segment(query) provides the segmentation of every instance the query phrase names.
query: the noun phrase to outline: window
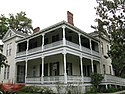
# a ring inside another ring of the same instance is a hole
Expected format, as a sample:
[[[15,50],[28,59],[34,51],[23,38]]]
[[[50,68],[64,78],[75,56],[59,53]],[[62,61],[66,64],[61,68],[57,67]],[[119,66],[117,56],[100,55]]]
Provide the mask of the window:
[[[109,66],[110,74],[112,74],[111,67],[112,66]]]
[[[8,43],[10,44],[7,44],[6,55],[6,56],[10,56],[12,52],[12,43]]]
[[[73,42],[72,41],[72,36],[68,36],[67,38],[66,36],[66,40]]]
[[[107,54],[109,51],[109,45],[107,45]]]
[[[12,43],[10,43],[9,48],[9,57],[11,55],[12,49]]]
[[[105,67],[104,63],[103,65],[103,70],[104,74],[106,74]]]
[[[9,79],[9,76],[10,66],[5,66],[4,71],[4,79]]]
[[[9,35],[10,38],[12,36],[12,32],[10,32]]]
[[[102,54],[104,54],[103,45],[103,43],[101,43],[101,46]]]
[[[49,43],[49,42],[48,38],[45,38],[44,43],[45,45]]]
[[[59,35],[54,35],[56,36],[52,36],[52,42],[60,41],[59,40]]]
[[[32,75],[32,77],[35,77],[36,75],[36,66],[33,66]]]
[[[59,74],[59,62],[55,62],[57,63],[51,63],[50,66],[50,75],[53,76],[58,76]]]
[[[9,44],[7,44],[6,55],[7,57],[9,54]]]
[[[72,75],[72,63],[67,63],[66,65],[66,69],[67,75]]]

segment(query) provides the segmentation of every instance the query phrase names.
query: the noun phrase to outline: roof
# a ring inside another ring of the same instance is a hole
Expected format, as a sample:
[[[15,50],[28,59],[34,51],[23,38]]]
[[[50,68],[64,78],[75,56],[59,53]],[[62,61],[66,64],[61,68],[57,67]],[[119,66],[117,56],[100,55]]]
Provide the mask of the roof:
[[[22,31],[17,31],[13,29],[12,29],[14,33],[15,33],[22,36],[26,37],[29,36],[28,34],[24,33],[20,32]]]
[[[93,31],[95,32],[87,33],[90,35],[94,37],[98,37],[99,36],[99,32],[97,31]],[[103,34],[102,33],[101,38],[109,42],[109,37],[108,37]]]
[[[43,32],[45,32],[51,29],[59,26],[64,25],[68,26],[82,33],[88,37],[89,37],[97,41],[100,41],[97,39],[85,32],[73,25],[72,25],[69,23],[65,21],[61,21],[61,22],[55,24],[44,29],[43,29],[39,32],[37,32],[29,36],[25,37],[24,38],[17,41],[17,42],[20,41],[27,39],[30,37],[35,36]]]
[[[29,36],[28,34],[25,34],[20,31],[17,31],[15,29],[12,29],[10,28],[10,29],[9,28],[5,35],[4,36],[2,40],[4,42],[8,40],[9,40],[15,37],[16,36],[23,38]],[[12,34],[11,33],[12,33]],[[10,36],[11,35],[11,36]]]

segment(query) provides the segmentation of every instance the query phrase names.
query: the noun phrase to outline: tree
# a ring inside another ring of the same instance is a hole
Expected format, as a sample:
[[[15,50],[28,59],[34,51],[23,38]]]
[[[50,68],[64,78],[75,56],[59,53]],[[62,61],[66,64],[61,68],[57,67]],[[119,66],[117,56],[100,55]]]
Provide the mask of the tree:
[[[110,41],[111,47],[110,51],[108,53],[112,60],[112,64],[114,69],[115,69],[116,76],[124,76],[125,72],[125,0],[98,0],[98,6],[94,9],[96,9],[96,13],[97,17],[95,20],[98,24],[97,26],[92,26],[92,28],[96,29],[96,32],[97,30],[100,36],[102,34],[108,36]]]
[[[1,34],[0,38],[1,38],[5,35],[6,31],[10,28],[17,30],[15,31],[20,31],[27,34],[32,32],[29,31],[32,29],[33,29],[32,26],[32,20],[31,19],[26,17],[26,13],[21,11],[22,12],[15,14],[17,15],[9,14],[9,17],[6,17],[3,15],[0,16],[0,36]]]
[[[5,66],[5,63],[6,57],[2,54],[0,52],[0,70],[1,72],[1,68],[4,64]]]

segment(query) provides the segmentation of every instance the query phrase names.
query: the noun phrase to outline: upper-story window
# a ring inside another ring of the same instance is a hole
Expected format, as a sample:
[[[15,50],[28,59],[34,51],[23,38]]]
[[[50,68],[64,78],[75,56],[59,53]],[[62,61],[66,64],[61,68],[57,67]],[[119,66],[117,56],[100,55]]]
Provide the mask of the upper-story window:
[[[103,43],[101,43],[101,46],[102,54],[104,54]]]
[[[72,36],[67,36],[66,39],[67,40],[72,42]]]
[[[95,52],[99,52],[98,43],[97,43],[93,41],[91,41],[92,46],[92,50],[97,51]]]
[[[89,39],[83,36],[81,36],[81,45],[85,47],[90,49],[90,43]]]
[[[107,45],[107,54],[109,51],[109,45]]]
[[[58,34],[53,36],[52,37],[52,42],[60,41],[59,40],[59,35]]]
[[[49,43],[49,39],[47,38],[45,38],[44,43],[45,45]]]
[[[7,44],[6,52],[6,56],[10,56],[12,52],[12,43],[8,43],[10,44]]]

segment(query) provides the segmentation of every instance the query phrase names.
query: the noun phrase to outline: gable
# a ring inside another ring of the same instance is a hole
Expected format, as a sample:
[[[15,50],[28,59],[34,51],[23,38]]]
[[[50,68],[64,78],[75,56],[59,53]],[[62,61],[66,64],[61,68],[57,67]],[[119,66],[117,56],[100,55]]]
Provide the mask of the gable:
[[[6,33],[2,40],[3,40],[3,41],[11,38],[16,35],[10,28]]]
[[[15,36],[22,37],[22,38],[26,36],[26,34],[21,33],[18,31],[14,31],[13,29],[9,29],[6,33],[2,40],[4,42],[11,39],[15,37]]]

